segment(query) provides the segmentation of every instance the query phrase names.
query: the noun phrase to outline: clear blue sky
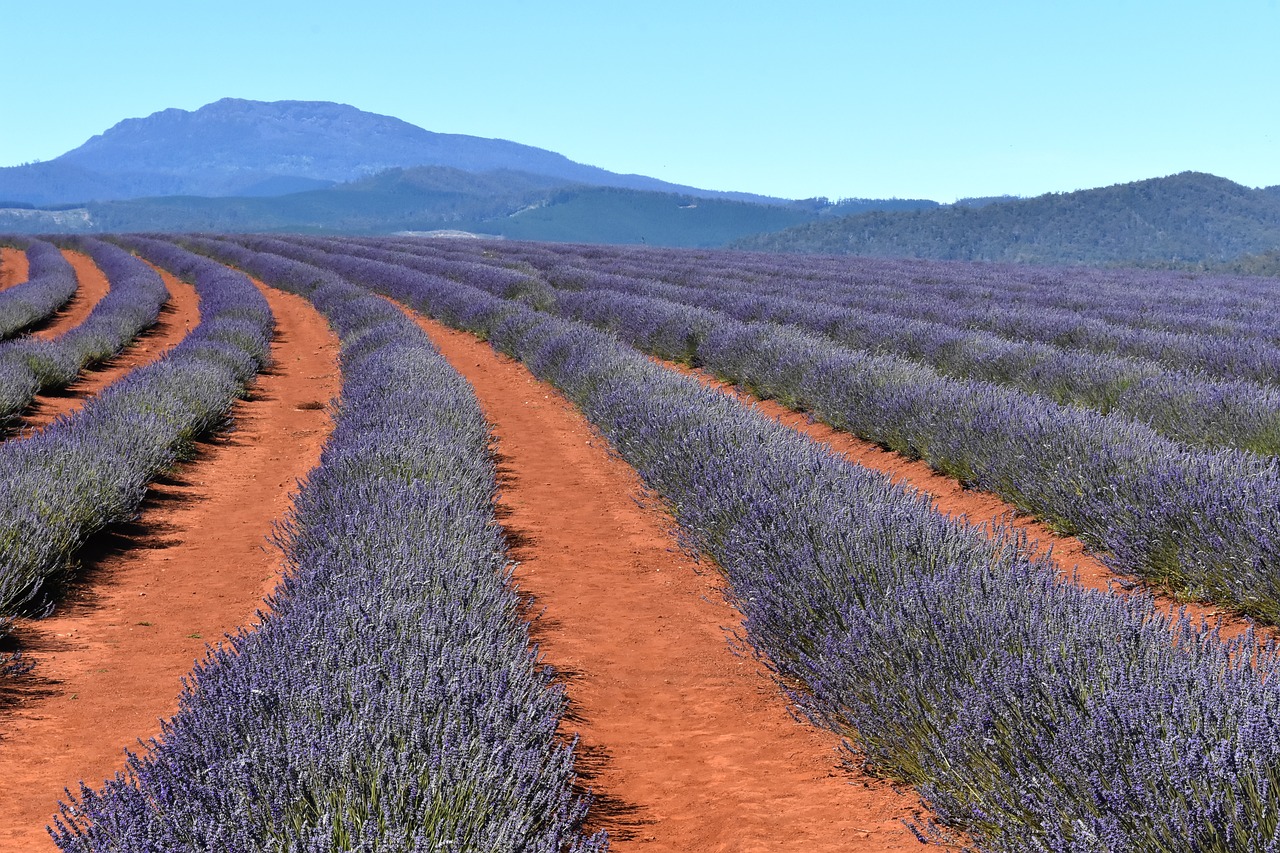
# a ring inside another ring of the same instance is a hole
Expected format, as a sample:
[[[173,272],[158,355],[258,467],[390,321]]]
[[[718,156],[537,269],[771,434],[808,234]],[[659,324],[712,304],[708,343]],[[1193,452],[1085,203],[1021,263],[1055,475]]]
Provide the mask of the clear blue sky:
[[[1068,191],[1197,169],[1253,186],[1280,184],[1280,0],[962,2],[958,0],[738,2],[554,2],[325,2],[131,0],[121,4],[68,0],[51,6],[14,0],[0,16],[4,116],[0,124],[0,166],[53,158],[120,120],[174,107],[193,109],[220,98],[331,100],[403,119],[431,130],[504,138],[557,151],[580,162],[697,186],[791,197],[923,197],[946,201],[965,196]]]

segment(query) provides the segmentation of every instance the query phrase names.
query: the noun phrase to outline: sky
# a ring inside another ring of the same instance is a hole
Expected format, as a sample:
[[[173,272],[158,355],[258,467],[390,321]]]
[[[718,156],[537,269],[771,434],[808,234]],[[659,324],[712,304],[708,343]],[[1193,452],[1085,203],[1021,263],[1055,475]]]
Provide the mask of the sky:
[[[0,129],[0,167],[54,158],[118,122],[173,107],[191,110],[221,98],[337,101],[438,131],[501,138],[552,150],[582,163],[698,187],[794,198],[927,198],[948,202],[964,197],[1064,192],[1196,170],[1255,187],[1280,183],[1280,0],[1106,0],[991,2],[857,0],[537,2],[215,0],[132,0],[121,4],[68,0],[52,5],[10,2],[0,17],[0,76],[5,94]]]

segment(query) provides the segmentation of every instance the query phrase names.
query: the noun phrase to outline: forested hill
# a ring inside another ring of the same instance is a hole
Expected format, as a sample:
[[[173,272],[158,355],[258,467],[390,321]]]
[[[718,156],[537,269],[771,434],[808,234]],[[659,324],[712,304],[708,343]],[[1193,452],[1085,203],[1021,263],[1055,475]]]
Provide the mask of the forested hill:
[[[956,205],[906,212],[876,212],[808,223],[774,233],[753,236],[736,241],[734,247],[769,251],[1049,263],[1139,262],[1144,263],[1223,262],[1280,249],[1280,186],[1254,190],[1212,175],[1185,171],[1177,175],[1096,189],[987,204],[983,206]]]

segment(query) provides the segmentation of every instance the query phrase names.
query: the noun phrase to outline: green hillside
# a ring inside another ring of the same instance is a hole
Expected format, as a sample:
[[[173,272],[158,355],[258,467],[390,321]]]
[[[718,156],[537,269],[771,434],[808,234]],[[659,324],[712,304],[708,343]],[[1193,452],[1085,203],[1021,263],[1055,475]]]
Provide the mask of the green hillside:
[[[791,207],[763,205],[671,194],[604,188],[577,188],[558,191],[539,204],[507,217],[457,225],[461,229],[516,239],[626,244],[648,244],[678,247],[714,247],[756,232],[783,229],[818,218],[817,212]]]
[[[229,197],[171,196],[87,203],[70,210],[35,209],[29,204],[0,211],[0,233],[169,231],[290,232],[369,234],[452,229],[523,239],[608,243],[646,243],[669,246],[712,247],[761,231],[778,230],[852,210],[900,209],[937,205],[930,201],[858,199],[832,203],[824,199],[769,204],[642,190],[582,186],[547,176],[507,170],[476,173],[445,167],[392,169],[349,183],[273,197]]]
[[[778,233],[757,235],[734,242],[734,247],[769,251],[1050,263],[1096,263],[1129,262],[1154,263],[1223,262],[1280,248],[1280,188],[1250,189],[1210,174],[1187,172],[1176,175],[1103,188],[985,204],[981,206],[957,205],[911,212],[879,212],[804,224]]]

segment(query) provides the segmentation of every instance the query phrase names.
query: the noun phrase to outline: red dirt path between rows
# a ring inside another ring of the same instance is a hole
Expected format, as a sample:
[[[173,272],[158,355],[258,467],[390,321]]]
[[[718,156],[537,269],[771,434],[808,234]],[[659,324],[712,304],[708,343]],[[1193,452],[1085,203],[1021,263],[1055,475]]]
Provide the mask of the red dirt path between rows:
[[[285,515],[298,482],[315,464],[332,424],[322,405],[338,393],[337,341],[318,312],[299,297],[264,288],[277,322],[273,370],[259,378],[248,400],[236,402],[231,433],[198,446],[196,457],[153,488],[136,523],[97,541],[92,566],[52,618],[22,622],[13,633],[18,645],[36,664],[36,671],[0,694],[0,852],[13,853],[55,849],[45,830],[67,786],[76,792],[80,779],[95,787],[124,767],[123,751],[159,733],[159,719],[175,713],[181,681],[208,644],[250,623],[281,572],[280,554],[266,542],[274,521]]]
[[[609,830],[612,850],[687,853],[710,851],[892,851],[921,849],[901,820],[921,812],[915,792],[848,770],[841,765],[839,736],[793,719],[784,697],[760,663],[732,653],[725,632],[740,627],[742,617],[725,603],[716,574],[700,570],[679,550],[671,517],[636,501],[645,491],[636,473],[608,451],[608,444],[569,402],[516,361],[498,355],[471,335],[414,315],[452,365],[472,384],[495,436],[499,471],[498,515],[510,539],[517,586],[531,598],[533,636],[545,660],[564,677],[571,705],[562,732],[579,735],[580,764],[595,795],[589,828]]]
[[[25,252],[11,247],[0,247],[0,291],[26,281],[28,277],[29,264]]]
[[[1231,639],[1253,628],[1260,637],[1280,638],[1280,628],[1262,626],[1210,604],[1179,602],[1157,589],[1145,586],[1139,579],[1118,575],[1089,550],[1077,537],[1060,535],[1033,517],[1018,512],[995,493],[967,488],[957,480],[934,471],[926,462],[909,458],[810,418],[808,414],[794,411],[773,400],[763,400],[707,372],[654,358],[655,363],[696,379],[707,386],[728,394],[763,414],[829,448],[855,464],[889,475],[890,481],[929,496],[936,510],[947,517],[993,528],[999,525],[1025,533],[1031,553],[1049,556],[1062,578],[1088,589],[1121,594],[1127,594],[1117,582],[1122,579],[1153,595],[1157,605],[1171,615],[1183,608],[1195,625],[1203,621],[1218,626],[1221,637]]]
[[[76,327],[86,319],[97,304],[109,292],[109,283],[106,277],[86,254],[61,249],[63,255],[73,268],[78,284],[75,294],[63,307],[31,334],[34,338],[51,340]]]
[[[120,353],[105,363],[89,368],[67,387],[38,395],[31,406],[25,411],[19,425],[25,436],[41,430],[59,416],[71,414],[83,406],[86,401],[133,370],[156,361],[170,348],[180,342],[199,322],[199,299],[193,286],[166,272],[158,271],[169,292],[169,300],[162,306],[157,323],[145,330]],[[77,271],[83,280],[97,277],[107,281],[99,269],[92,265],[92,270]]]

